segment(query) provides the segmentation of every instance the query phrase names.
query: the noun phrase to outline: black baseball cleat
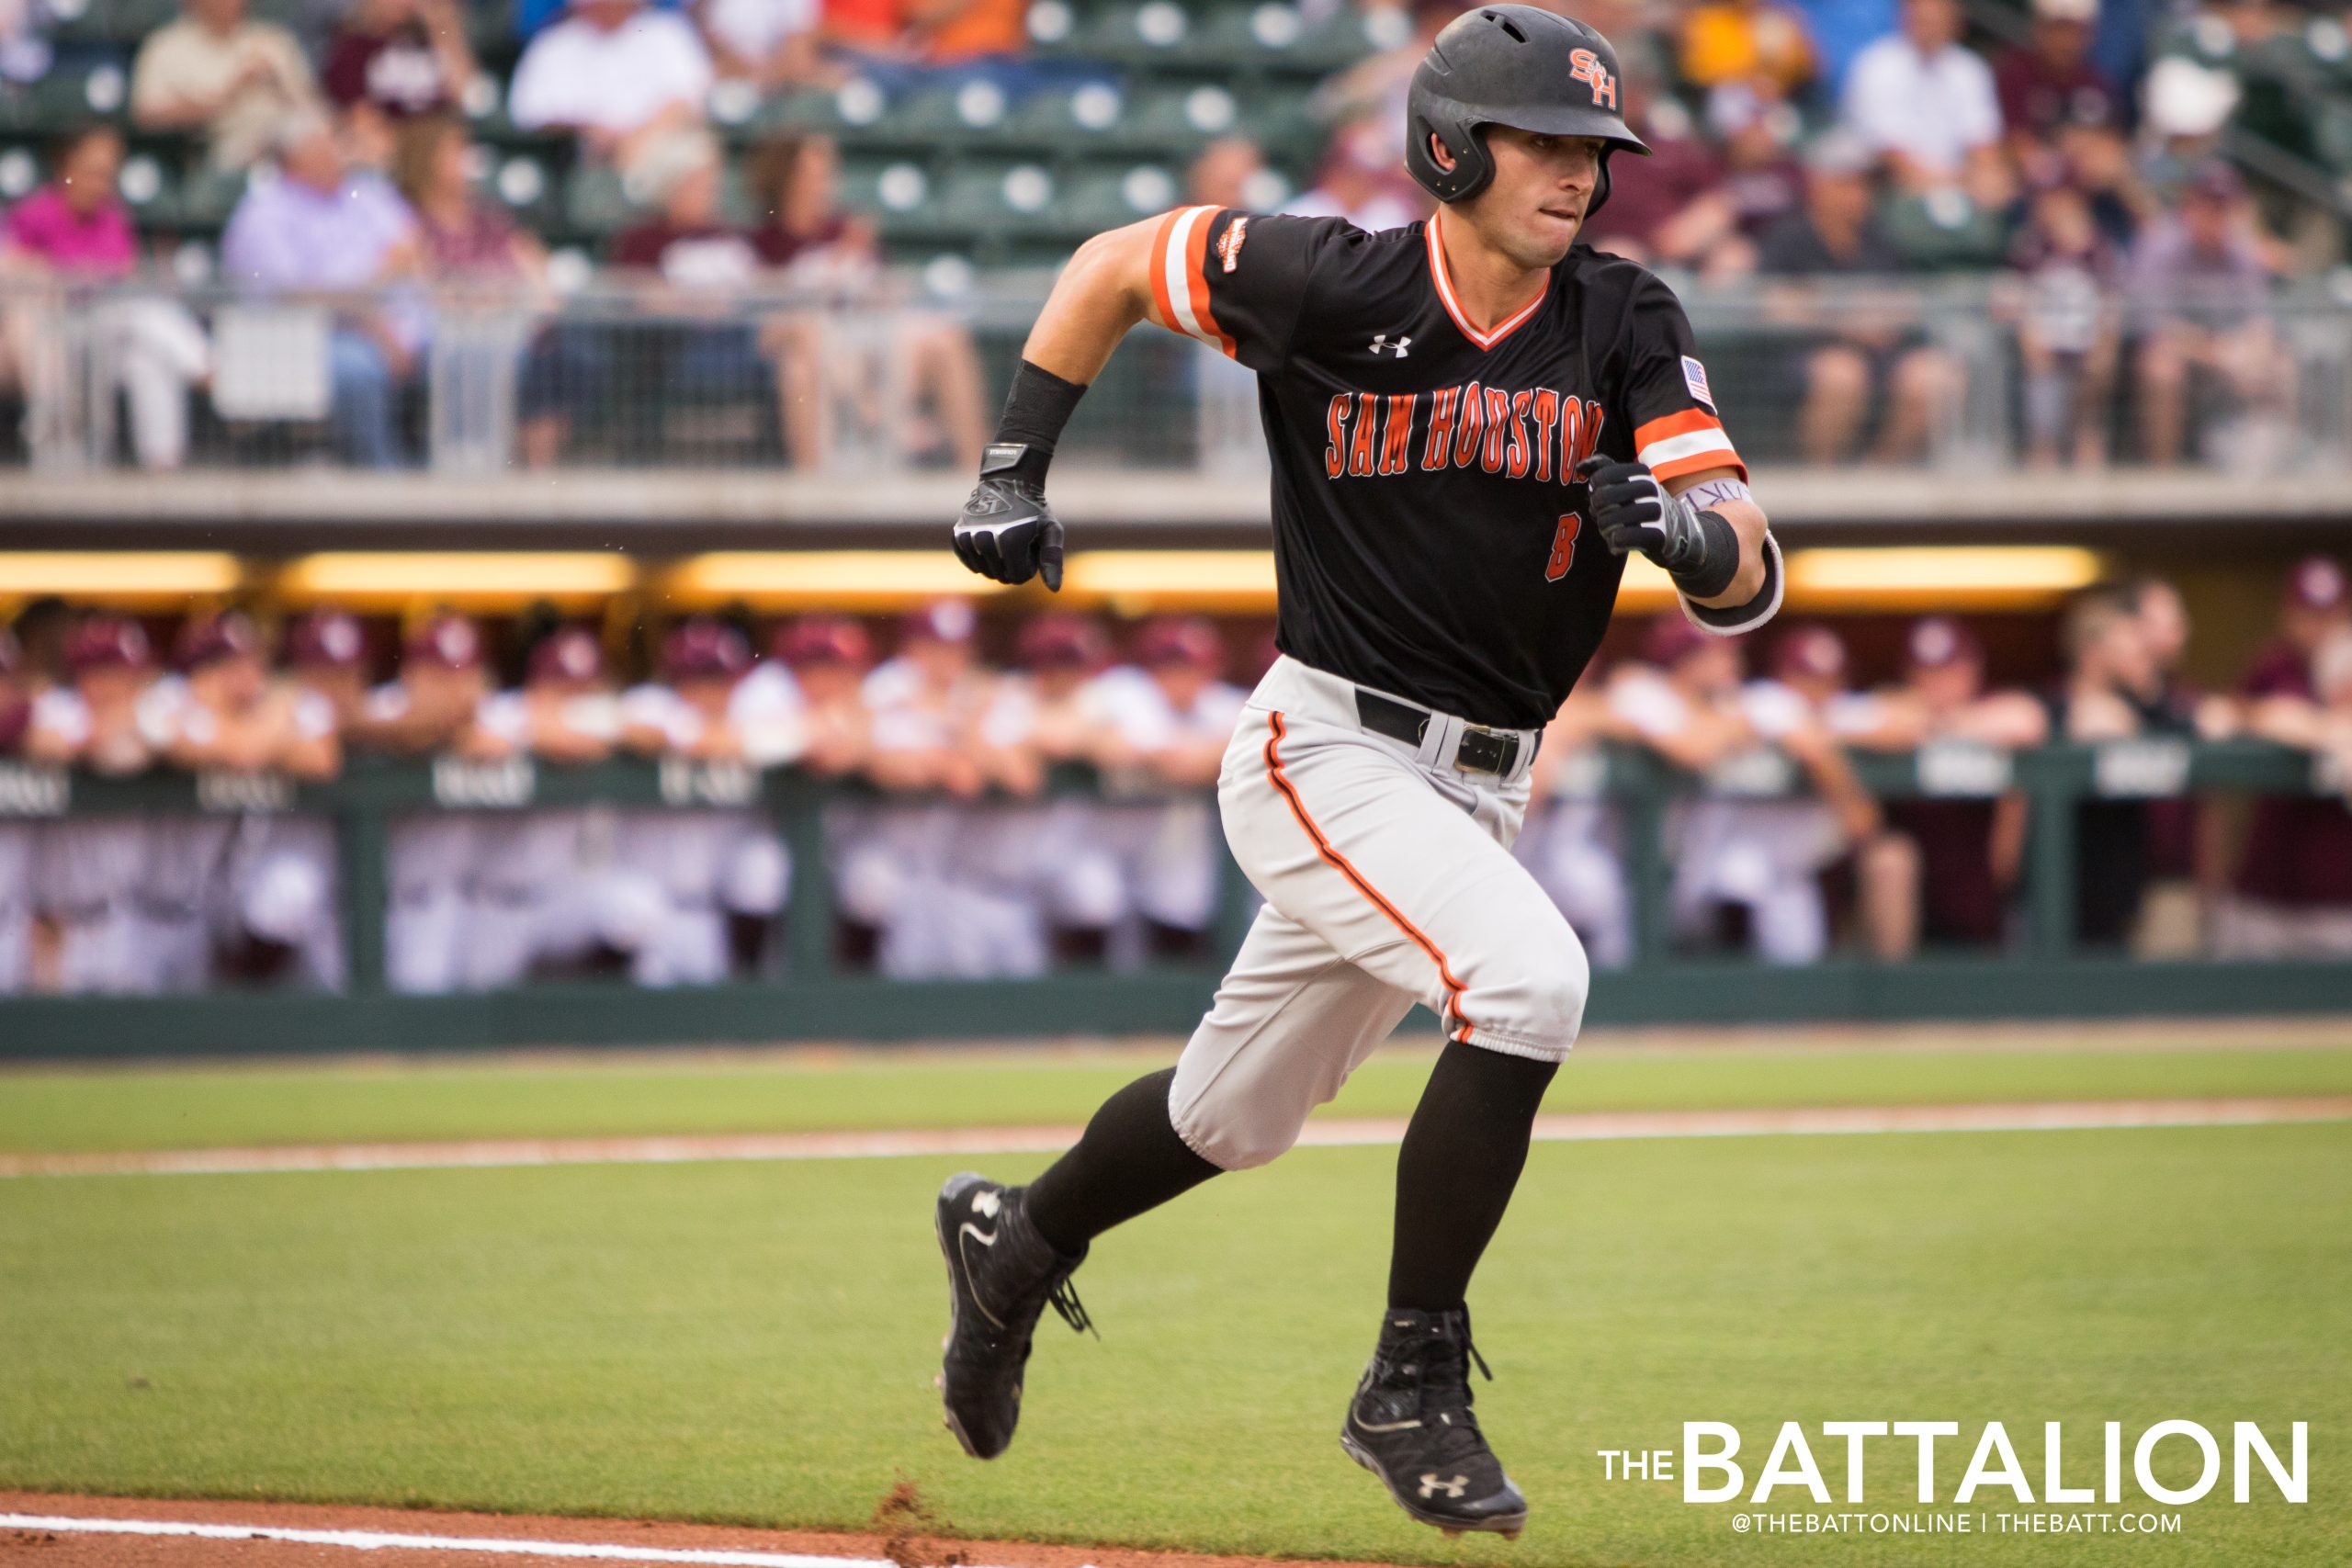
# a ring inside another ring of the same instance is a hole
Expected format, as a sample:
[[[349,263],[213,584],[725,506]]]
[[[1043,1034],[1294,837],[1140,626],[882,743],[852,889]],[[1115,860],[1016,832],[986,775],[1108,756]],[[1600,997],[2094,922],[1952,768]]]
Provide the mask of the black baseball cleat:
[[[969,1455],[990,1460],[1004,1451],[1013,1437],[1035,1326],[1048,1303],[1075,1331],[1092,1327],[1068,1280],[1086,1254],[1061,1255],[1025,1218],[1023,1188],[1007,1188],[967,1171],[946,1182],[936,1201],[934,1227],[949,1271],[952,1318],[939,1385],[944,1395],[945,1423]]]
[[[1526,1502],[1484,1439],[1476,1422],[1467,1371],[1472,1360],[1492,1381],[1471,1342],[1466,1309],[1435,1314],[1391,1308],[1385,1318],[1377,1348],[1354,1393],[1341,1434],[1342,1447],[1352,1459],[1380,1478],[1407,1514],[1453,1537],[1467,1529],[1517,1538],[1526,1521]]]

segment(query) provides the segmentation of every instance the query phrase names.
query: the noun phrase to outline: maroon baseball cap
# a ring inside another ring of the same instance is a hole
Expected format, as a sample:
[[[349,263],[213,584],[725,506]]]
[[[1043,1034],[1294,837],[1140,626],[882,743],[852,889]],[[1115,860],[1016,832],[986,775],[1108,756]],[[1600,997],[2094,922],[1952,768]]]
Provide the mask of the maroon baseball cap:
[[[1928,616],[1915,623],[1906,636],[1905,647],[1907,662],[1917,670],[1935,670],[1963,664],[1983,662],[1984,651],[1981,642],[1964,624],[1947,616]]]
[[[871,662],[871,639],[863,623],[849,616],[812,615],[800,618],[778,629],[772,637],[771,649],[773,656],[792,666],[839,664],[863,667]]]
[[[532,682],[549,681],[585,682],[601,678],[605,670],[604,651],[598,639],[583,626],[569,626],[560,627],[542,639],[532,650],[527,662],[527,679]]]
[[[1021,666],[1033,670],[1091,669],[1102,663],[1108,651],[1108,641],[1098,624],[1085,617],[1066,613],[1039,615],[1021,627],[1016,652]]]
[[[977,615],[970,602],[965,599],[943,599],[932,603],[909,615],[901,625],[902,636],[908,641],[923,640],[956,645],[970,643],[977,630]]]
[[[79,674],[104,667],[145,668],[154,661],[148,635],[135,619],[102,612],[85,618],[64,639],[63,659],[71,673]]]
[[[1148,668],[1175,664],[1215,670],[1224,666],[1226,655],[1222,639],[1215,625],[1204,616],[1170,616],[1153,619],[1143,626],[1136,644],[1136,661]]]
[[[1832,628],[1818,625],[1805,625],[1792,629],[1776,642],[1773,656],[1773,671],[1783,678],[1804,677],[1829,679],[1844,676],[1849,665],[1848,651],[1843,640]]]
[[[182,626],[175,646],[175,665],[184,672],[197,671],[223,659],[260,657],[263,643],[256,626],[243,612],[231,610],[215,615],[192,617]]]
[[[737,678],[749,669],[752,661],[749,645],[741,632],[726,623],[706,616],[694,616],[674,626],[663,643],[662,663],[672,680]]]
[[[1657,615],[1651,621],[1643,639],[1644,660],[1661,668],[1670,668],[1707,647],[1710,636],[1677,612]]]
[[[460,615],[446,615],[434,617],[419,627],[407,642],[403,654],[409,661],[458,671],[476,669],[483,660],[481,635],[473,622]]]
[[[2291,608],[2323,612],[2342,609],[2352,598],[2344,567],[2331,558],[2316,556],[2301,560],[2290,574],[2286,588],[2285,600]]]
[[[348,612],[333,608],[319,608],[307,613],[296,619],[288,629],[286,646],[288,661],[296,668],[356,668],[363,662],[366,651],[365,633],[357,618]]]

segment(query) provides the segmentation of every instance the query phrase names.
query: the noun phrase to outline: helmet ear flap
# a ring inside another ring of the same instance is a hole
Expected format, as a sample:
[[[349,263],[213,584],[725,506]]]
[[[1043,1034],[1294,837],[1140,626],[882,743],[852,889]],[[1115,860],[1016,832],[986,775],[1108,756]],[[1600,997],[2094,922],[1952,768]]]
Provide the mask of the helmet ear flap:
[[[1494,162],[1476,127],[1453,122],[1441,123],[1425,114],[1415,114],[1408,123],[1413,135],[1407,151],[1408,170],[1439,202],[1451,203],[1470,197],[1490,182],[1494,173]],[[1438,164],[1429,146],[1433,136],[1455,161],[1450,169]]]
[[[1587,205],[1579,229],[1606,203],[1612,188],[1609,160],[1614,148],[1603,147],[1598,160],[1598,174],[1593,197]]]

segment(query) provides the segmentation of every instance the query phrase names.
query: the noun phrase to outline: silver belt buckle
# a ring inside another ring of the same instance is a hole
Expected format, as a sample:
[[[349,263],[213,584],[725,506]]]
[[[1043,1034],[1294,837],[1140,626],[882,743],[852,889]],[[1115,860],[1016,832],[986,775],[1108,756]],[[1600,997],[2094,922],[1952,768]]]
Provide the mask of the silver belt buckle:
[[[1499,777],[1509,774],[1517,761],[1521,739],[1517,733],[1465,724],[1456,746],[1454,764],[1458,770],[1483,773]]]

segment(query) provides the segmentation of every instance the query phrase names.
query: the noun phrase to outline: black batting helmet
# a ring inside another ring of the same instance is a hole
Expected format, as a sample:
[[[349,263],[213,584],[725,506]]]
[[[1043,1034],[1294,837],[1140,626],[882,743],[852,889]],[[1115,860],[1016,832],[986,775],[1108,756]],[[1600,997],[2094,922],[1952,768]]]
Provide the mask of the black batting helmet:
[[[1497,124],[1535,133],[1601,138],[1600,173],[1587,215],[1598,210],[1609,195],[1608,157],[1620,148],[1645,155],[1650,151],[1624,123],[1622,79],[1615,50],[1600,32],[1577,21],[1528,5],[1500,4],[1468,11],[1440,30],[1412,79],[1408,100],[1406,166],[1419,184],[1442,203],[1471,197],[1492,179],[1496,164],[1477,131]],[[1456,162],[1451,170],[1439,166],[1429,145],[1433,134]]]

